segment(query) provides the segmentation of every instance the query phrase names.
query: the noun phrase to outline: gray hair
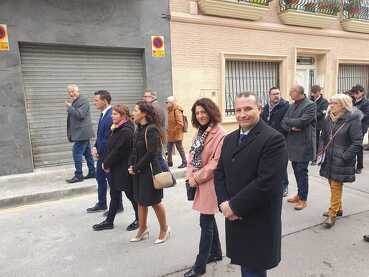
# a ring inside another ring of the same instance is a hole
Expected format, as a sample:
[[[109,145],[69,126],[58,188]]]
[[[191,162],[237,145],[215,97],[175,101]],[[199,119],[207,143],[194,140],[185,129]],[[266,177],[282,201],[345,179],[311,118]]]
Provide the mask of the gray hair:
[[[144,93],[145,92],[146,93],[150,93],[152,96],[157,97],[157,92],[150,89],[145,89]]]
[[[67,89],[70,90],[74,91],[79,92],[79,89],[77,85],[75,84],[71,84],[67,86]]]

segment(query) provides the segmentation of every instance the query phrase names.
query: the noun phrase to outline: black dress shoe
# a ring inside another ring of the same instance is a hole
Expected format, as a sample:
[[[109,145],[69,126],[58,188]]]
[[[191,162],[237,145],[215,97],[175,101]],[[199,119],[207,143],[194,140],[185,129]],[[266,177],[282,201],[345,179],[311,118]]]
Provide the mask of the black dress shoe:
[[[135,230],[139,228],[139,224],[137,218],[136,220],[129,225],[128,225],[126,229],[127,231],[131,231]]]
[[[369,242],[369,235],[364,235],[363,238],[364,241]]]
[[[196,272],[192,269],[188,271],[184,274],[184,277],[192,277],[201,276],[201,275],[205,274],[205,272],[203,273],[198,273]]]
[[[125,210],[123,208],[119,208],[116,213],[117,213],[117,214],[122,212]],[[108,210],[104,212],[103,215],[103,216],[107,217],[108,216],[109,210]]]
[[[180,169],[188,167],[187,166],[187,164],[185,163],[183,163],[179,166],[177,167]]]
[[[222,260],[222,256],[221,255],[219,256],[210,256],[207,261],[207,264],[214,262],[220,261]]]
[[[87,209],[87,211],[86,209],[87,213],[92,213],[105,211],[108,208],[105,206],[101,206],[97,204],[96,205],[92,207]]]
[[[69,183],[73,183],[82,182],[84,180],[83,177],[74,176],[70,179],[67,179],[66,182]]]
[[[83,179],[87,179],[96,178],[96,174],[94,173],[88,173],[87,175],[83,177]]]
[[[98,224],[93,225],[93,230],[98,231],[109,229],[113,229],[114,228],[114,224],[105,220],[104,221]]]
[[[357,168],[355,171],[356,174],[361,174],[362,173],[362,169],[361,168]]]
[[[338,217],[344,216],[343,215],[343,211],[341,210],[339,210],[336,215]],[[324,217],[328,217],[329,215],[329,213],[328,212],[324,212],[323,215]]]

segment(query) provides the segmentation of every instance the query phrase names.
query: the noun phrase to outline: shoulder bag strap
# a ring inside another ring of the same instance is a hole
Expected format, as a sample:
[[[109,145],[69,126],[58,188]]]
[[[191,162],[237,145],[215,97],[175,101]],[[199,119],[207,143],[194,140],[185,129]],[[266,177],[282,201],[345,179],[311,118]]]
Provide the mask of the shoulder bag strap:
[[[149,125],[148,125],[145,130],[145,135],[144,133],[145,140],[146,150],[148,151],[147,136],[147,131],[149,127]],[[152,165],[150,160],[149,164],[150,164],[152,178],[154,176],[153,171]]]
[[[327,144],[317,155],[320,155],[326,151],[331,143],[333,142],[333,140],[340,130],[344,127],[346,123],[343,123],[337,130],[330,139]]]

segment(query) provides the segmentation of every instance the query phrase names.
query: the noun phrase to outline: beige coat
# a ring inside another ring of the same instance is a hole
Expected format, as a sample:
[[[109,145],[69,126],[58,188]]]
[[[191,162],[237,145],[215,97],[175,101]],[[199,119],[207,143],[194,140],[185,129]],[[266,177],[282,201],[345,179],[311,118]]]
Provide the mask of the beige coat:
[[[183,117],[183,109],[179,106],[176,104],[170,108],[168,108],[168,121],[167,138],[168,142],[175,142],[182,141],[183,139],[183,128],[184,124]]]

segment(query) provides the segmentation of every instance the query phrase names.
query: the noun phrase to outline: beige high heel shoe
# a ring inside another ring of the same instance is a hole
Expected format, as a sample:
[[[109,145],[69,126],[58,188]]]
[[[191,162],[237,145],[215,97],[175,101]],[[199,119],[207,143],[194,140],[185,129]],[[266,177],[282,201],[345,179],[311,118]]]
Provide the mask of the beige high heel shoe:
[[[147,227],[146,229],[140,236],[136,236],[129,241],[131,242],[138,242],[149,238],[149,230]]]
[[[170,238],[171,232],[171,227],[170,229],[169,225],[166,233],[163,239],[156,239],[154,243],[155,244],[161,244],[165,242]]]

